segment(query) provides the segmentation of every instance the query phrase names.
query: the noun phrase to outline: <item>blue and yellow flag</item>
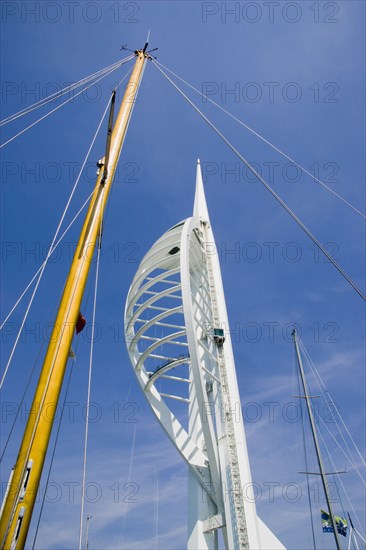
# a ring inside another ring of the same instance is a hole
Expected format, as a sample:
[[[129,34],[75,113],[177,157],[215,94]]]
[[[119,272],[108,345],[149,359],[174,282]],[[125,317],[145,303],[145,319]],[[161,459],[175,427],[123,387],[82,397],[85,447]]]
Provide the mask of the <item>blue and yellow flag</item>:
[[[330,516],[328,513],[321,509],[321,517],[323,532],[327,532],[334,533],[333,529]],[[347,526],[348,528],[347,520],[343,518],[338,516],[334,516],[335,521],[337,529],[337,532],[345,537],[347,536]]]

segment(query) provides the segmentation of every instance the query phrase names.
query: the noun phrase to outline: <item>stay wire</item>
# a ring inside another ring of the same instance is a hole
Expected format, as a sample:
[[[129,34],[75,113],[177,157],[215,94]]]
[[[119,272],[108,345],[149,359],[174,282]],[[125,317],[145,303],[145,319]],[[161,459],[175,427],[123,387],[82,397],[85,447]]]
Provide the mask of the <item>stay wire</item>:
[[[95,278],[94,296],[92,320],[92,328],[90,348],[90,352],[88,376],[87,400],[86,407],[85,432],[84,448],[83,467],[82,479],[81,496],[80,524],[79,529],[79,542],[78,549],[81,550],[82,541],[83,525],[84,504],[85,498],[86,465],[87,461],[88,436],[89,430],[89,411],[90,405],[91,385],[93,361],[94,341],[96,310],[100,263],[101,241],[101,234],[103,223],[102,219],[99,230],[99,239],[97,253],[96,273]]]
[[[130,453],[128,473],[127,480],[127,485],[131,482],[133,462],[134,462],[135,449],[136,433],[136,424],[134,424],[133,431],[131,448]],[[117,548],[124,549],[125,529],[126,531],[127,513],[125,502],[124,504],[122,514],[122,519],[120,528],[119,541]]]
[[[6,443],[0,457],[0,464],[1,464],[11,437],[22,406],[24,402],[25,397],[34,374],[37,364],[45,345],[46,340],[44,338],[39,350],[28,378],[27,383],[24,390],[14,419],[11,428],[7,437]],[[89,288],[86,301],[86,306],[88,302],[90,294],[90,285]],[[90,196],[84,204],[82,208],[85,206]],[[61,291],[59,298],[60,301],[62,293]],[[55,317],[56,313],[55,311],[54,315]],[[82,209],[78,212],[80,213]],[[75,216],[74,220],[77,218]],[[78,340],[77,347],[79,343]],[[94,193],[94,189],[92,193]]]
[[[66,401],[68,394],[71,380],[74,369],[76,358],[73,358],[72,362],[62,405],[60,419],[56,434],[52,453],[45,485],[45,490],[43,494],[42,502],[35,533],[32,548],[34,550],[42,516],[44,507],[46,494],[55,456],[64,413]],[[89,302],[92,285],[90,284],[89,286],[85,303],[85,310]],[[78,339],[75,349],[75,355],[77,354],[78,346],[79,348],[80,339]]]
[[[24,316],[15,341],[3,375],[0,384],[0,389],[1,389],[5,380],[9,367],[17,346],[18,342],[29,312],[37,291],[45,269],[55,244],[58,235],[76,189],[82,175],[82,173],[88,159],[97,137],[109,107],[111,100],[111,96],[100,121],[80,170],[60,220],[51,244],[47,253],[46,259],[40,271],[37,281],[30,299]]]
[[[347,454],[339,442],[337,438],[328,427],[322,418],[320,418],[321,422],[335,443],[347,460],[348,460],[355,472],[361,480],[364,486],[366,485],[366,481],[359,468],[348,444],[340,428],[336,418],[334,419],[340,436],[348,453]],[[322,380],[303,343],[300,342],[302,351],[303,351],[323,399],[327,405],[329,399],[340,419],[340,414]],[[365,464],[364,460],[359,450],[342,418],[341,420],[364,466]],[[319,381],[321,381],[326,392],[325,394]]]
[[[341,476],[340,474],[335,473],[333,477],[337,477],[344,492],[354,516],[356,519],[360,527],[361,531],[362,534],[363,532],[363,527],[361,522],[355,510],[351,500],[342,481]],[[333,469],[336,471],[336,467],[332,458],[330,454],[327,446],[323,436],[321,432],[321,430],[319,430],[319,434],[327,453],[328,459]],[[342,502],[341,496],[337,487],[336,485],[338,495],[341,503],[342,508],[344,509]]]
[[[110,99],[106,109],[97,131],[97,134],[107,111],[111,98]],[[129,74],[127,73],[121,80],[118,85],[117,88],[118,88],[124,79]],[[53,242],[49,250],[49,251],[52,250],[52,246],[54,245],[54,240]],[[100,245],[98,248],[98,253],[100,256]],[[94,335],[94,322],[93,324],[92,332]],[[77,215],[78,215],[85,205],[85,203],[82,208],[80,210]],[[91,148],[93,144],[92,144],[89,150],[88,156],[89,155]],[[82,170],[84,166],[83,166],[80,172],[79,177],[80,177]],[[33,435],[32,438],[31,445],[32,443],[33,439]],[[98,264],[98,270],[99,268],[99,263]],[[85,163],[86,161],[88,159],[85,159]],[[93,195],[94,191],[94,189],[92,193]],[[99,245],[100,243],[100,238],[99,240]],[[49,382],[48,380],[47,384],[47,386]],[[76,219],[74,218],[73,222]],[[98,260],[99,261],[99,257]]]
[[[82,90],[81,90],[73,97],[66,100],[44,115],[39,118],[35,121],[22,130],[0,145],[0,149],[7,145],[36,125],[56,111],[68,103],[95,84],[113,72],[117,68],[115,68],[105,74],[95,81],[94,81]]]
[[[10,143],[43,120],[62,107],[68,103],[95,84],[101,80],[108,76],[127,61],[125,61],[104,74],[96,80],[74,95],[73,97],[69,98],[41,117],[9,139],[0,145],[0,149]]]
[[[305,419],[303,403],[300,397],[301,422],[304,459],[306,476],[307,492],[309,508],[310,513],[311,527],[312,538],[314,550],[316,550],[316,542],[315,537],[314,522],[312,506],[310,490],[309,475],[307,472],[309,472],[307,452],[306,448],[305,425]],[[299,369],[295,369],[297,370],[297,379],[298,387],[297,389],[299,397],[301,395],[300,380],[300,376]]]
[[[365,487],[366,485],[366,481],[365,479],[362,475],[357,465],[353,460],[352,455],[349,456],[344,450],[338,441],[322,418],[320,416],[320,420],[322,424],[327,431],[330,436],[333,440],[344,456],[350,463],[353,468],[355,472],[361,480],[361,481]],[[348,446],[346,443],[346,447],[348,451],[349,453],[350,451]],[[343,441],[345,442],[344,439],[343,437]]]
[[[117,548],[123,548],[123,543],[121,543],[122,539],[122,529],[124,533],[124,531],[125,517],[126,513],[124,509],[125,507],[123,502],[122,513],[122,517],[119,536],[118,543],[116,547]],[[129,399],[132,387],[131,383],[127,392],[125,403],[127,404]],[[132,444],[134,447],[135,426],[134,424],[134,431],[133,435]],[[129,470],[130,470],[131,459],[132,447],[130,453],[130,457]]]
[[[154,515],[155,525],[155,550],[159,550],[159,482],[158,471],[154,469],[154,473],[155,505]]]
[[[24,402],[25,396],[27,392],[33,376],[35,370],[39,359],[44,347],[45,341],[44,339],[35,360],[29,376],[26,386],[24,390],[14,419],[10,430],[8,434],[7,439],[0,457],[0,464],[1,464],[12,435],[14,429],[22,406]]]
[[[328,446],[327,445],[323,435],[321,429],[319,429],[319,435],[323,445],[326,451],[326,457],[329,463],[330,467],[329,469],[333,468],[334,472],[331,476],[333,478],[333,482],[335,487],[336,496],[337,494],[342,510],[342,514],[346,515],[345,509],[343,503],[341,494],[335,480],[340,477],[340,474],[336,472],[336,468],[334,462],[331,457]]]
[[[131,55],[100,70],[78,81],[73,83],[66,87],[50,95],[11,115],[0,121],[0,126],[3,126],[14,120],[31,112],[60,97],[66,93],[70,92],[96,78],[106,72],[130,60],[135,56]]]
[[[25,459],[20,478],[22,480],[25,473],[26,466],[28,462],[30,453],[34,440],[36,436],[36,430],[41,413],[43,410],[44,404],[47,394],[48,389],[50,385],[52,376],[55,368],[56,359],[54,359],[47,377],[45,384],[45,390],[41,402],[40,402],[30,440],[27,446],[27,450]],[[55,352],[56,357],[60,347],[60,340],[58,340]],[[19,485],[16,490],[17,492],[17,496],[15,500],[17,500],[19,497],[21,487]],[[75,288],[71,297],[71,302],[73,301],[75,294],[76,289]],[[71,305],[69,304],[66,312],[66,316],[69,314]],[[78,282],[79,277],[78,275],[77,280]]]
[[[34,281],[44,265],[48,262],[45,260],[41,265],[17,300],[8,314],[0,326],[0,331],[3,329],[6,323],[11,316]],[[61,236],[55,244],[51,251],[50,256],[52,255],[68,232],[76,220],[85,208],[88,203],[95,192],[95,188],[87,198],[83,204]]]
[[[358,287],[352,279],[335,260],[321,243],[304,224],[283,200],[270,186],[264,179],[222,133],[218,129],[173,81],[152,59],[153,64],[194,109],[234,153],[247,167],[259,181],[271,194],[314,243],[329,260],[332,264],[362,299],[366,302],[366,296]]]
[[[10,430],[3,450],[0,457],[0,464],[1,464],[11,437],[22,406],[24,402],[25,397],[34,374],[38,361],[44,348],[45,342],[46,340],[44,339],[40,348],[37,355],[30,373],[28,377],[27,383],[24,390],[14,419]],[[90,292],[89,288],[88,298],[86,304],[88,301]],[[60,296],[61,299],[62,292]],[[34,280],[35,276],[33,279]]]
[[[343,418],[330,393],[325,385],[323,380],[319,372],[311,358],[305,346],[300,339],[300,345],[306,357],[310,367],[313,372],[314,376],[317,381],[319,389],[321,392],[325,401],[327,401],[327,397],[328,398],[336,411],[339,419],[340,419],[343,426],[364,466],[366,466],[366,462],[359,449]],[[351,456],[353,455],[346,442],[345,442],[347,449]],[[343,440],[344,440],[343,435],[337,422],[338,429]],[[323,393],[322,387],[325,389]]]
[[[45,484],[40,511],[38,518],[34,537],[32,546],[32,550],[34,550],[37,538],[41,520],[44,508],[46,493],[47,495],[47,489],[55,456],[60,430],[65,408],[66,399],[67,397],[74,368],[75,359],[73,359],[68,378],[63,402],[61,412],[59,424],[57,430],[49,468]]]
[[[319,383],[319,378],[321,382],[331,401],[338,413],[338,416],[341,418],[340,414],[335,406],[335,405],[320,376],[320,375],[310,357],[301,339],[299,339],[300,346],[305,355],[312,372],[322,396],[326,402],[325,395]],[[334,474],[338,479],[354,515],[362,531],[362,525],[357,515],[344,485],[342,481],[342,476],[339,474]],[[335,465],[325,441],[323,436],[321,430],[319,430],[319,434],[326,450],[328,459],[331,464],[332,468],[336,471]],[[330,434],[334,438],[334,437],[326,426],[322,420],[322,423],[327,429]],[[359,473],[357,467],[355,467],[356,473]],[[351,451],[346,444],[349,453]],[[358,451],[358,447],[354,444],[357,451]],[[321,428],[321,425],[318,426]],[[339,496],[341,501],[340,494]]]
[[[321,417],[319,417],[321,422],[342,453],[351,465],[355,471],[362,481],[363,485],[366,485],[366,481],[362,474],[353,457],[351,450],[340,429],[336,418],[334,418],[334,422],[337,426],[339,434],[348,452],[348,455],[340,444],[337,438],[328,427],[327,425]],[[316,369],[314,364],[309,359],[308,355],[304,352],[310,368],[316,382],[325,404],[328,404],[328,401],[325,395],[319,382],[319,376]],[[334,404],[334,410],[338,412],[338,411]],[[330,399],[331,399],[329,392],[327,392]],[[302,344],[302,350],[304,351],[304,347]],[[362,460],[363,464],[365,462]]]
[[[285,158],[291,162],[327,190],[335,196],[347,206],[353,210],[356,213],[366,220],[366,215],[355,207],[321,180],[301,165],[295,160],[260,134],[217,103],[211,99],[202,92],[162,64],[156,60],[156,64],[163,68],[200,95],[241,125]]]
[[[8,314],[0,326],[0,331],[2,330],[5,324],[11,316],[30,287],[40,271],[47,261],[45,260],[28,284],[17,300]],[[94,189],[87,198],[72,220],[59,239],[55,244],[50,253],[51,256],[68,232],[69,230],[90,200],[96,189]],[[131,67],[120,81],[116,88],[116,91],[124,80],[125,80],[132,70]]]

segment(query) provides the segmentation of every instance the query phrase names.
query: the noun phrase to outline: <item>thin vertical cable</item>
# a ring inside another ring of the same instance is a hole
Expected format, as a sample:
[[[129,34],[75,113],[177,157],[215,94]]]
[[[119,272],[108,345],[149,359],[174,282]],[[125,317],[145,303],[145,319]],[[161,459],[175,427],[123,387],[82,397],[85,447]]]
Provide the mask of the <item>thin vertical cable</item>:
[[[87,394],[86,413],[85,436],[84,445],[83,468],[82,480],[81,497],[80,526],[79,531],[79,542],[78,549],[81,550],[82,539],[83,517],[84,511],[85,489],[87,455],[88,442],[89,422],[89,411],[90,405],[91,385],[93,361],[94,340],[97,296],[100,260],[101,242],[101,237],[102,223],[101,223],[99,235],[99,240],[97,253],[96,274],[95,278],[94,299],[92,321],[92,328],[90,350],[88,378],[88,387]]]

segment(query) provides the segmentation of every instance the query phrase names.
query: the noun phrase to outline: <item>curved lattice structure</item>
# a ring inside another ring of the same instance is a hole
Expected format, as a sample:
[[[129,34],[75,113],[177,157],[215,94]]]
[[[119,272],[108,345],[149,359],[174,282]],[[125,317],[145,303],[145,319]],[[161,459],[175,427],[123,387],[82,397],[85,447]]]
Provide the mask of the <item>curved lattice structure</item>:
[[[218,548],[217,529],[222,528],[226,548],[284,548],[257,516],[252,491],[251,478],[230,336],[223,329],[228,327],[226,309],[219,264],[204,195],[200,167],[198,165],[194,215],[169,229],[152,247],[143,259],[133,280],[127,299],[125,314],[126,341],[133,366],[140,385],[157,419],[189,466],[189,503],[188,548]]]

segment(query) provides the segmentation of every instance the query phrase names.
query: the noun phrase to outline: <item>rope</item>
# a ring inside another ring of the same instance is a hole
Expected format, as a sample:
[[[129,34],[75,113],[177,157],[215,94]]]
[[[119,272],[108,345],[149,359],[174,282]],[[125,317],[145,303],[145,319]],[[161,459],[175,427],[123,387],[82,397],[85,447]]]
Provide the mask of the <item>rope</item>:
[[[0,126],[3,126],[22,116],[31,112],[46,104],[55,99],[57,99],[66,93],[73,90],[90,81],[113,68],[117,68],[122,62],[126,62],[130,60],[135,56],[131,55],[124,59],[110,65],[64,88],[46,97],[23,109],[14,114],[7,117],[0,122]]]
[[[335,472],[334,477],[335,475],[338,479],[350,506],[355,517],[360,527],[361,531],[362,532],[363,532],[363,528],[361,523],[357,515],[350,499],[343,483],[341,477],[341,475]],[[334,463],[329,452],[329,451],[322,434],[320,430],[319,429],[319,433],[327,453],[328,459],[333,469],[336,471],[336,468]],[[340,495],[338,489],[337,491],[341,502],[342,507],[343,509],[343,506]]]
[[[72,361],[72,363],[68,379],[61,411],[60,419],[56,434],[54,445],[49,468],[45,484],[45,489],[43,493],[43,496],[40,511],[38,518],[36,527],[33,541],[32,550],[34,550],[42,516],[44,507],[47,490],[48,485],[50,477],[55,456],[56,449],[63,417],[65,406],[66,401],[70,385],[71,379],[74,369],[75,357]]]
[[[79,534],[79,544],[78,549],[81,550],[83,526],[84,504],[84,499],[86,475],[87,450],[88,444],[89,420],[90,397],[91,391],[91,384],[93,361],[94,340],[96,309],[97,295],[99,275],[101,240],[102,222],[100,226],[98,250],[97,251],[96,274],[95,279],[94,298],[92,320],[92,328],[90,348],[89,368],[88,377],[88,385],[87,396],[86,411],[85,436],[84,447],[83,470],[82,476],[81,499],[80,523]]]
[[[338,431],[349,454],[348,456],[339,443],[337,439],[330,430],[321,417],[320,416],[320,420],[343,454],[347,459],[355,470],[358,475],[361,479],[364,485],[366,485],[366,482],[363,477],[357,465],[355,460],[353,458],[352,453],[346,441],[342,432],[339,427],[338,422],[335,421]],[[319,382],[320,376],[314,364],[310,359],[303,345],[302,348],[308,361],[309,366],[315,379],[320,392],[326,404],[327,402],[327,397],[324,393]],[[329,392],[327,392],[329,398],[334,406],[334,410],[338,412],[338,410],[330,396]],[[361,462],[365,464],[364,460],[360,454]],[[359,453],[357,446],[356,449]]]
[[[328,461],[331,466],[329,469],[333,468],[334,472],[332,475],[333,481],[333,482],[335,486],[336,493],[339,499],[340,505],[342,509],[343,517],[346,517],[346,512],[343,503],[342,497],[338,487],[337,488],[336,481],[336,477],[338,477],[339,479],[340,474],[336,472],[335,464],[334,463],[332,459],[328,448],[326,444],[325,440],[321,431],[321,429],[319,429],[319,434],[326,451]]]
[[[303,406],[302,401],[300,398],[301,419],[302,437],[304,457],[305,472],[309,472],[307,453],[306,449],[305,426],[305,416],[303,413]],[[307,492],[310,515],[311,525],[311,529],[313,545],[314,550],[316,550],[316,544],[314,526],[314,522],[310,490],[309,476],[307,473],[306,476]],[[297,368],[298,395],[301,396],[300,381],[299,370]],[[295,362],[295,358],[293,355],[293,362]]]
[[[363,477],[358,467],[353,460],[352,457],[348,456],[346,452],[344,450],[339,443],[337,439],[333,434],[324,421],[321,417],[319,417],[322,424],[326,429],[328,433],[335,442],[342,453],[352,466],[364,485],[366,486],[366,481]],[[345,442],[348,451],[349,451],[349,447]]]
[[[34,373],[37,364],[40,356],[42,352],[45,340],[43,341],[36,358],[31,371],[24,391],[13,422],[10,430],[0,458],[0,463],[1,463],[5,454],[8,445],[11,438],[12,434],[22,406],[24,402],[24,399],[28,389]]]
[[[366,466],[366,462],[362,455],[347,426],[344,420],[332,398],[324,383],[320,374],[312,360],[307,350],[300,339],[300,345],[307,359],[311,369],[314,375],[318,382],[318,386],[325,400],[327,400],[326,397],[328,398],[336,411],[340,420],[348,435],[354,447],[364,466]],[[337,423],[336,423],[340,433],[343,439],[342,433]],[[325,396],[321,387],[322,386],[326,392],[326,396]],[[350,453],[352,452],[348,449]],[[345,443],[347,447],[348,448],[347,444]]]
[[[134,462],[135,445],[136,437],[136,425],[134,423],[131,449],[130,453],[129,464],[127,480],[127,484],[131,482],[133,462]],[[119,539],[118,548],[123,549],[124,547],[124,541],[126,525],[127,513],[126,508],[126,504],[124,501],[123,506],[122,519],[121,523]],[[128,397],[130,393],[131,385],[128,394]],[[128,398],[127,396],[126,402],[128,402]]]
[[[51,472],[59,435],[64,409],[73,370],[71,370],[70,373],[64,398],[60,420],[57,432],[52,455],[47,478],[46,485],[47,486]],[[94,341],[95,313],[95,308],[97,287],[97,283],[99,275],[100,246],[98,248],[98,255],[96,277],[96,283],[94,304],[93,317],[92,336],[91,340]],[[76,215],[52,250],[51,254],[58,245],[78,216],[84,208],[95,191],[94,189]],[[45,501],[46,491],[44,491],[42,503],[35,534],[32,549],[34,548],[42,515]],[[116,89],[120,88],[119,87],[131,71],[132,67],[124,76],[117,85]],[[90,385],[89,383],[88,392],[88,401],[90,397]],[[87,304],[89,300],[90,288],[89,289],[86,304]],[[110,99],[106,110],[108,109],[111,99]],[[105,110],[103,117],[102,122],[106,114]],[[77,351],[79,340],[76,347]],[[99,243],[101,238],[99,234]],[[88,415],[87,417],[87,423],[88,421]],[[101,229],[102,231],[102,224]]]
[[[33,429],[32,434],[28,446],[26,456],[22,470],[22,473],[20,477],[22,479],[25,473],[26,466],[28,462],[30,450],[32,446],[34,441],[39,420],[41,413],[43,410],[44,404],[51,379],[55,365],[56,359],[53,362],[46,381],[45,386],[45,390],[38,410]],[[19,499],[20,489],[20,484],[17,488],[17,496],[15,500]],[[55,349],[56,356],[60,346],[60,341],[58,341],[56,351]],[[71,304],[66,313],[67,316],[70,310]],[[74,297],[75,290],[71,298],[71,303]]]
[[[2,330],[5,324],[15,310],[18,305],[34,281],[44,265],[46,264],[46,259],[40,267],[28,284],[12,308],[0,326],[0,331]],[[91,194],[87,198],[83,204],[61,236],[55,244],[51,251],[50,256],[52,255],[68,232],[69,230],[90,200],[95,191],[94,189]]]
[[[332,438],[335,442],[342,453],[346,458],[362,481],[363,485],[366,485],[366,482],[363,476],[352,455],[351,449],[346,441],[342,432],[339,427],[338,422],[335,422],[337,426],[339,433],[348,452],[348,456],[347,454],[340,444],[338,440],[325,423],[321,417],[320,419],[322,423]],[[308,361],[309,366],[316,381],[318,387],[325,402],[327,403],[327,397],[329,398],[333,406],[335,411],[337,411],[339,418],[340,416],[338,409],[335,405],[329,393],[326,389],[323,382],[323,385],[328,395],[325,395],[319,382],[321,378],[304,345],[302,344],[302,349]],[[365,465],[365,462],[345,424],[342,418],[343,424],[344,425],[356,449],[356,450],[360,457],[363,464]]]
[[[297,162],[291,157],[264,137],[224,108],[204,94],[199,90],[182,78],[162,64],[156,61],[156,64],[162,67],[189,87],[218,108],[237,122],[285,158],[291,162],[318,183],[326,189],[363,218],[366,219],[366,215],[355,207],[340,195],[328,186],[322,181]]]
[[[155,504],[155,515],[154,513],[155,519],[155,550],[159,550],[159,481],[158,472],[156,469],[154,472]]]
[[[65,237],[69,230],[83,210],[88,203],[95,191],[95,188],[88,197],[74,217],[52,249],[50,255],[51,256]],[[0,331],[2,330],[5,324],[15,310],[18,305],[28,290],[40,271],[47,261],[45,260],[28,284],[12,308],[0,326]],[[127,77],[132,70],[132,67],[120,81],[116,88],[117,90],[121,84]],[[106,210],[108,214],[109,203]],[[113,186],[112,191],[113,193]]]
[[[104,119],[109,107],[111,101],[110,97],[97,129],[95,133],[81,168],[62,215],[54,236],[51,244],[47,253],[46,259],[40,271],[36,284],[29,302],[10,355],[2,378],[0,384],[0,390],[2,387],[16,348],[27,317],[37,291],[45,269],[53,248],[62,224],[67,212],[73,196],[75,192],[85,166]]]
[[[201,111],[155,62],[152,58],[153,63],[156,67],[174,87],[186,100],[224,142],[247,167],[259,181],[271,194],[314,243],[329,260],[332,264],[363,300],[366,301],[366,296],[358,287],[347,273],[341,267],[320,242],[311,232],[282,199],[270,186],[264,179],[251,165],[232,144]]]
[[[43,409],[44,401],[47,390],[49,386],[54,367],[54,362],[49,373],[45,386],[45,393],[43,397],[42,401],[40,404],[39,410],[37,414],[37,417],[35,421],[35,425],[32,433],[28,447],[26,459],[24,463],[26,466],[29,456],[29,452],[34,440],[36,428],[41,412]],[[21,476],[21,477],[24,475],[25,467],[24,465],[23,472]],[[59,344],[58,342],[58,346],[56,352],[57,353],[58,352]],[[94,332],[94,324],[93,326],[93,334]],[[21,488],[18,488],[18,494],[20,489]],[[109,103],[111,100],[110,98]]]
[[[358,449],[343,420],[331,397],[322,380],[320,375],[310,357],[302,341],[303,340],[299,340],[300,346],[306,357],[311,370],[323,398],[326,399],[323,391],[320,385],[319,381],[320,381],[326,392],[337,413],[348,433],[358,453],[360,454]],[[359,520],[343,483],[340,474],[335,474],[338,478],[341,485],[346,496],[350,506],[362,530],[362,526]],[[355,463],[354,464],[339,445],[335,438],[321,418],[322,423],[341,449],[343,453],[350,462],[355,469],[358,474],[362,478],[358,468]],[[326,450],[328,457],[333,469],[336,470],[336,468],[330,454],[322,434],[319,429],[319,433]],[[351,457],[351,452],[346,442],[344,442]],[[361,455],[360,456],[364,464],[364,461]],[[342,433],[340,433],[344,441]],[[337,422],[337,426],[339,430],[339,427]]]
[[[18,407],[16,415],[13,422],[10,430],[3,450],[0,459],[0,464],[4,456],[13,431],[22,406],[23,405],[25,396],[27,392],[35,370],[37,364],[45,343],[44,339],[38,353],[35,361],[29,376],[25,389],[24,389],[20,403]],[[87,295],[86,304],[88,303],[90,291],[90,287]],[[78,340],[75,351],[76,351],[79,343]],[[88,198],[83,206],[87,205]],[[43,497],[45,499],[45,492]],[[95,192],[93,191],[92,195]],[[79,212],[81,212],[81,208]],[[61,417],[62,419],[62,414]]]
[[[24,133],[31,128],[65,105],[71,101],[86,90],[113,72],[118,68],[127,62],[125,60],[108,72],[102,75],[101,77],[94,81],[82,90],[81,90],[74,96],[66,100],[56,107],[47,113],[25,128],[19,132],[7,141],[0,145],[0,149],[1,148],[8,144]]]
[[[45,502],[46,492],[48,484],[52,469],[59,436],[60,431],[63,418],[64,410],[71,380],[74,369],[73,369],[76,359],[77,358],[73,358],[70,372],[65,393],[61,411],[60,420],[57,430],[56,436],[50,463],[46,482],[45,484],[46,488],[43,494],[42,503],[38,519],[35,533],[33,543],[32,550],[34,550],[35,545],[42,516]],[[89,301],[91,289],[91,285],[87,285],[89,286],[86,297],[84,310],[86,310]],[[78,349],[80,341],[78,338],[75,348],[75,354],[77,354]]]

